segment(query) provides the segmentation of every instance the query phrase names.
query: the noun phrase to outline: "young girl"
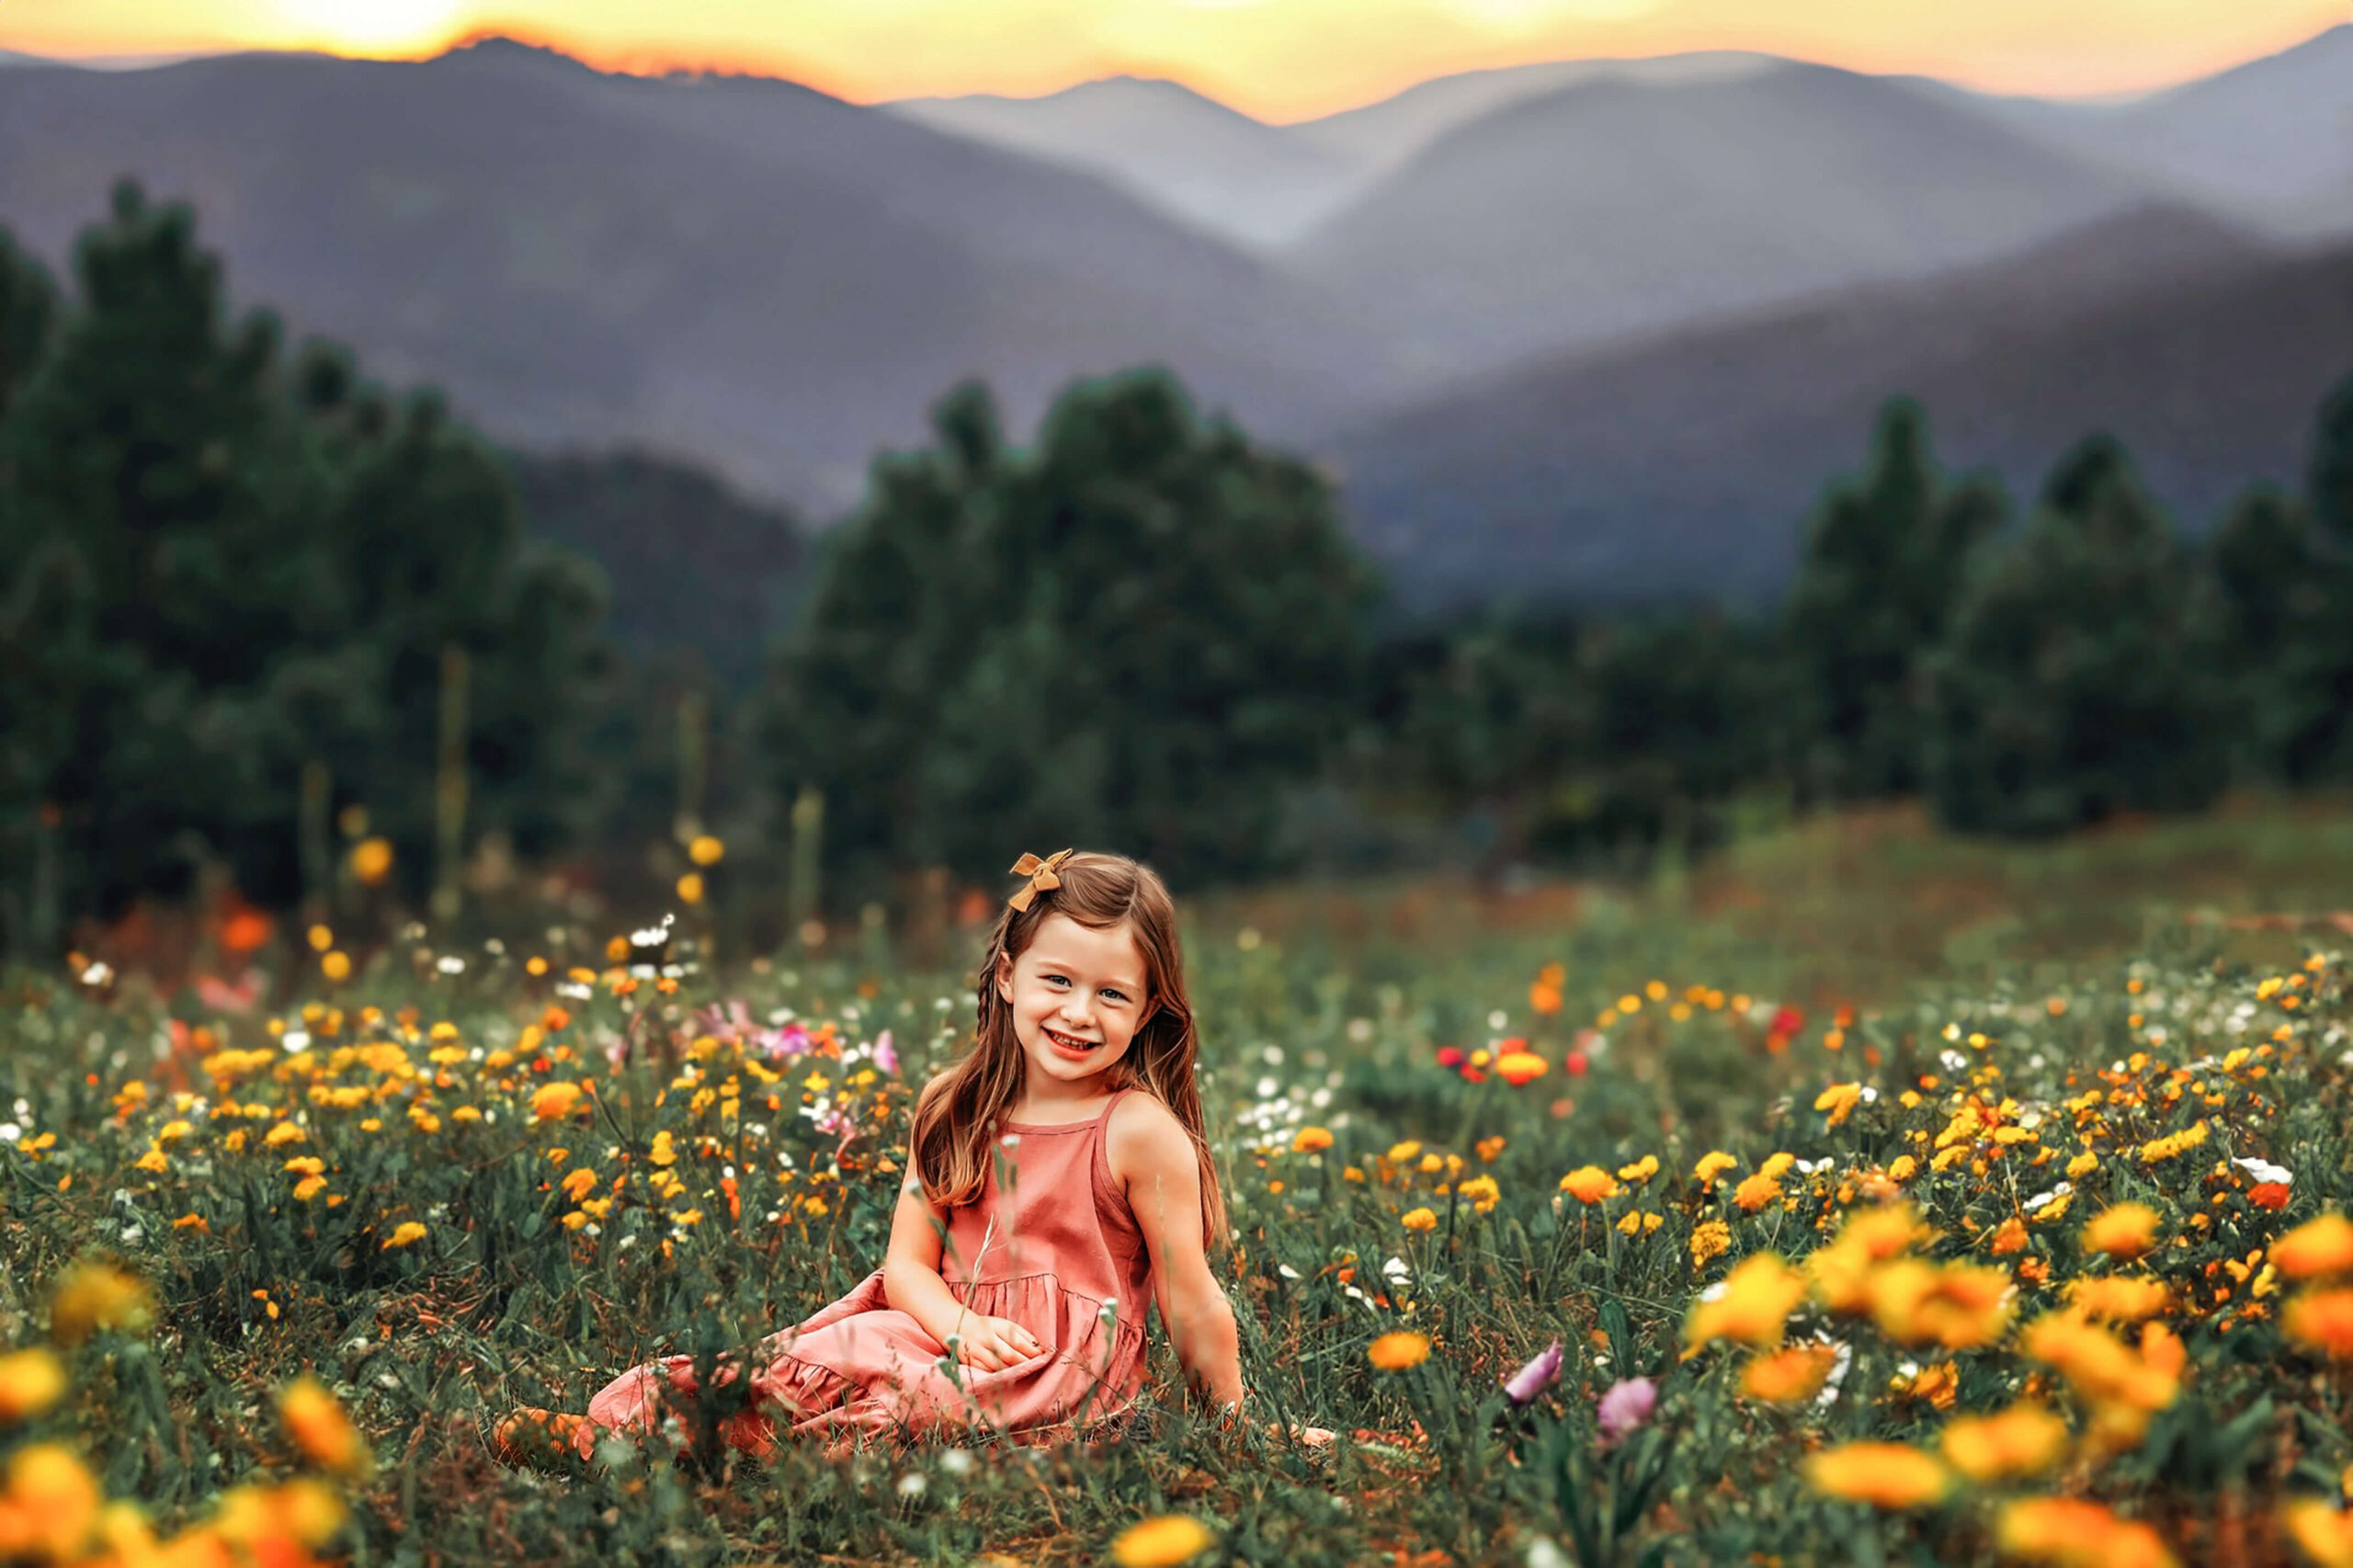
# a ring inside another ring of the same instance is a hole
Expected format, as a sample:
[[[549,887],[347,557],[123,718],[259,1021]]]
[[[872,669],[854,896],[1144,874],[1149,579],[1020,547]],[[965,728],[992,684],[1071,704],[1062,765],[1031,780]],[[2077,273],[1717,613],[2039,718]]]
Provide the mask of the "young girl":
[[[1029,879],[999,915],[979,978],[977,1039],[972,1051],[925,1086],[915,1107],[903,1186],[883,1265],[845,1297],[762,1344],[750,1381],[756,1402],[721,1424],[730,1445],[765,1454],[780,1425],[842,1448],[870,1436],[945,1435],[977,1426],[1037,1443],[1118,1429],[1143,1382],[1146,1310],[1155,1305],[1188,1377],[1225,1412],[1238,1415],[1244,1395],[1233,1313],[1208,1265],[1207,1244],[1228,1228],[1194,1078],[1197,1047],[1170,895],[1154,871],[1120,856],[1064,851],[1043,860],[1025,854],[1013,871]],[[675,1355],[625,1373],[592,1399],[586,1418],[523,1410],[499,1426],[502,1455],[524,1460],[549,1438],[588,1455],[602,1429],[654,1430],[666,1395],[695,1395],[693,1359]],[[1332,1435],[1312,1426],[1295,1434],[1319,1445]]]

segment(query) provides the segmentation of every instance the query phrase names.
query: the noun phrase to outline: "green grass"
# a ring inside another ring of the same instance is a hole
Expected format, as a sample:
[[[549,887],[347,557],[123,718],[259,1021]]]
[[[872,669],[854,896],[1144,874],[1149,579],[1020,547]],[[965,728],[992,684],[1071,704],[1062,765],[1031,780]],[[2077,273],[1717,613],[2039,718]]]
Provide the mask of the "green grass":
[[[968,984],[866,952],[857,961],[779,960],[722,979],[688,973],[677,994],[557,996],[565,966],[603,967],[604,933],[573,933],[545,978],[476,948],[447,976],[404,945],[318,997],[345,1016],[288,1014],[311,1046],[289,1053],[262,1016],[176,1015],[267,1056],[223,1094],[153,1001],[57,973],[12,976],[0,1101],[43,1150],[1,1146],[0,1325],[16,1344],[42,1336],[49,1285],[70,1258],[101,1249],[151,1281],[164,1309],[148,1341],[103,1335],[73,1354],[76,1395],[8,1441],[54,1436],[86,1447],[115,1495],[142,1497],[165,1524],[199,1517],[222,1485],[290,1463],[267,1393],[308,1366],[344,1398],[379,1456],[342,1542],[354,1562],[1098,1562],[1128,1524],[1173,1512],[1212,1525],[1218,1561],[1263,1563],[1521,1562],[1540,1539],[1587,1562],[1987,1562],[2003,1494],[2092,1495],[2154,1524],[2182,1561],[2294,1561],[2270,1520],[2283,1496],[2329,1487],[2352,1456],[2344,1372],[2283,1339],[2275,1293],[2255,1320],[2223,1267],[2346,1196],[2343,971],[2325,965],[2295,993],[2257,991],[2345,936],[2327,923],[2232,925],[2258,915],[2325,915],[2353,884],[2353,812],[2253,803],[2195,824],[2129,825],[2053,846],[1995,846],[1943,840],[1902,812],[1808,823],[1651,886],[1301,885],[1189,904],[1188,960],[1239,1241],[1222,1265],[1243,1324],[1246,1377],[1266,1410],[1369,1435],[1321,1456],[1195,1422],[1155,1330],[1153,1416],[1125,1441],[1090,1452],[921,1449],[830,1462],[812,1449],[699,1468],[644,1454],[562,1478],[500,1469],[483,1437],[515,1404],[580,1408],[602,1381],[654,1350],[738,1347],[844,1292],[881,1259],[908,1091],[971,1025]],[[2050,1270],[2020,1284],[2019,1323],[2089,1270],[2075,1228],[2097,1206],[2131,1199],[2160,1210],[2189,1376],[2129,1451],[1908,1516],[1820,1497],[1795,1464],[1809,1448],[1867,1437],[1933,1443],[1952,1411],[1889,1390],[1903,1367],[1953,1362],[1959,1410],[1997,1408],[2034,1380],[2081,1429],[2090,1411],[2006,1338],[1950,1355],[1804,1308],[1791,1333],[1832,1332],[1853,1355],[1836,1400],[1791,1413],[1740,1394],[1745,1353],[1679,1354],[1694,1296],[1749,1254],[1806,1255],[1899,1154],[1932,1153],[1960,1091],[2042,1116],[2031,1143],[1984,1147],[1906,1189],[1940,1234],[1933,1256]],[[817,1064],[860,1124],[817,1213],[802,1206],[835,1142],[795,1114],[806,1062],[768,1091],[724,1052],[696,1062],[689,1008],[730,997],[834,1023],[848,1046],[892,1028],[905,1069],[857,1085],[855,1061]],[[2026,1251],[1992,1254],[1997,1229],[2086,1146],[2100,1156],[2061,1221],[2031,1224]],[[1659,1412],[1632,1441],[1597,1448],[1594,1401],[1632,1371],[1658,1380]],[[1436,1059],[1522,1036],[1551,1065],[1530,1085],[1467,1081]],[[2222,1103],[2162,1102],[2165,1064],[2213,1057],[2285,1030],[2269,1060],[2198,1073]],[[1654,1155],[1661,1172],[1592,1208],[1555,1196],[1563,1172]],[[565,1228],[562,1175],[585,1164],[622,1185],[595,1236]],[[532,1088],[593,1068],[602,1109],[550,1125],[529,1121]],[[1777,1152],[1831,1163],[1748,1214],[1732,1187]],[[2289,1209],[2258,1210],[2216,1163],[2244,1154],[2295,1170]],[[1557,1336],[1567,1347],[1562,1381],[1524,1409],[1496,1392],[1501,1380]],[[1367,1344],[1399,1327],[1427,1335],[1435,1354],[1410,1372],[1376,1369]],[[567,1027],[503,1068],[483,1062],[561,1001]],[[1881,1091],[1836,1127],[1812,1105],[1826,1085],[1856,1081]],[[2209,1141],[2188,1155],[2144,1164],[2134,1151],[2203,1117]],[[675,1198],[656,1191],[647,1156],[663,1129],[681,1149]],[[356,1037],[401,1046],[368,1063],[313,1075]],[[1726,1220],[1731,1251],[1694,1268],[1693,1228]],[[731,1125],[692,1092],[734,1076],[744,1108]],[[1669,993],[1589,1035],[1618,998],[1656,982]],[[1740,1162],[1722,1185],[1694,1182],[1693,1161],[1720,1148]],[[1562,1011],[1532,1011],[1530,981],[1560,964]],[[319,1158],[326,1187],[298,1200],[288,1157]],[[1436,1173],[1383,1155],[1409,1139],[1441,1157]],[[264,1146],[285,1108],[304,1113],[301,1142]],[[608,1077],[604,1045],[627,1037],[640,1060]],[[1321,1154],[1290,1150],[1305,1124],[1334,1135]],[[740,1221],[716,1184],[724,1164],[739,1171]],[[381,1245],[404,1220],[428,1227],[415,1246]],[[176,1063],[211,1115],[172,1099]],[[1768,1038],[1782,1004],[1806,1016],[1788,1040]],[[1475,1175],[1496,1183],[1488,1212],[1461,1189]],[[2063,1107],[2095,1085],[2111,1097],[2091,1115]],[[437,1022],[463,1059],[432,1062]],[[138,1166],[175,1119],[158,1170]]]

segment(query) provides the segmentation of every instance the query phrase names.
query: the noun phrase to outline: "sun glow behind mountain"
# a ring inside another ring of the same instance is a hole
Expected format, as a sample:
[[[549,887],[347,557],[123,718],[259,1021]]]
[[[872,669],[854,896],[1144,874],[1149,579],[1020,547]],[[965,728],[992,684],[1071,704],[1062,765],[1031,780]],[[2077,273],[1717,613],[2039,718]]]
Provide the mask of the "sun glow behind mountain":
[[[1119,74],[1167,76],[1270,122],[1306,119],[1374,101],[1436,75],[1547,60],[1649,56],[1700,50],[1751,50],[1879,73],[1918,73],[1992,90],[2067,96],[2129,92],[2169,85],[2290,46],[2347,17],[2345,0],[2116,0],[2054,7],[2046,0],[1899,0],[1861,7],[1847,0],[673,0],[658,9],[637,0],[12,0],[0,13],[0,48],[68,58],[245,49],[314,49],[356,55],[421,58],[470,36],[494,31],[555,47],[608,70],[707,69],[786,76],[857,101],[983,92],[1029,97]]]

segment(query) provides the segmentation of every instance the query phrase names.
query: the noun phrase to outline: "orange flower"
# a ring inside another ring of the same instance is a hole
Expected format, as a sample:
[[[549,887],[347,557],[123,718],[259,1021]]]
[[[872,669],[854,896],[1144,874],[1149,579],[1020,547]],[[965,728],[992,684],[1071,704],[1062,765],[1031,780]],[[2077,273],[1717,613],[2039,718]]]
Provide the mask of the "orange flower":
[[[1586,1165],[1571,1172],[1561,1179],[1560,1187],[1587,1205],[1596,1204],[1616,1195],[1619,1189],[1618,1184],[1608,1172],[1597,1165]]]
[[[2307,1291],[2287,1303],[2280,1319],[2282,1330],[2291,1341],[2335,1359],[2353,1358],[2353,1288],[2341,1287],[2322,1290]]]
[[[1290,1146],[1294,1152],[1308,1153],[1321,1152],[1333,1146],[1335,1139],[1331,1131],[1322,1126],[1302,1126],[1294,1135]]]
[[[1754,1213],[1781,1197],[1781,1191],[1778,1178],[1761,1171],[1744,1179],[1735,1188],[1734,1201],[1744,1212]]]
[[[1140,1522],[1122,1532],[1113,1542],[1112,1556],[1120,1568],[1178,1568],[1201,1555],[1216,1543],[1217,1536],[1199,1521],[1187,1516],[1161,1516]]]
[[[2265,1182],[2257,1184],[2249,1189],[2247,1196],[2251,1203],[2261,1209],[2276,1211],[2285,1208],[2292,1196],[2289,1185],[2281,1182]]]
[[[1732,1270],[1713,1300],[1703,1300],[1691,1306],[1684,1330],[1688,1354],[1718,1338],[1762,1347],[1779,1344],[1788,1317],[1804,1297],[1804,1278],[1775,1254],[1762,1253],[1746,1259]]]
[[[1515,1087],[1522,1085],[1544,1074],[1550,1069],[1545,1058],[1525,1051],[1506,1052],[1495,1062],[1495,1071]]]
[[[559,1080],[545,1084],[536,1090],[532,1098],[533,1116],[540,1121],[561,1119],[572,1114],[578,1108],[584,1093],[578,1084]]]
[[[2097,1504],[2068,1498],[2044,1497],[2017,1500],[2003,1506],[1996,1522],[1996,1545],[2006,1556],[2058,1568],[2177,1568],[2177,1562],[2147,1524],[2122,1520]]]
[[[1911,1509],[1937,1502],[1951,1488],[1952,1475],[1937,1458],[1906,1445],[1877,1442],[1853,1442],[1809,1456],[1803,1467],[1807,1479],[1816,1491],[1829,1496],[1889,1510]]]
[[[1963,1265],[1939,1266],[1908,1256],[1888,1262],[1871,1274],[1866,1284],[1872,1320],[1893,1343],[1909,1347],[1934,1345],[1955,1350],[1985,1346],[1998,1337],[2010,1318],[2011,1277],[2004,1269]]]
[[[1992,1416],[1961,1416],[1948,1424],[1940,1440],[1944,1458],[1955,1470],[1980,1484],[2039,1474],[2059,1462],[2065,1453],[2069,1433],[2065,1422],[2039,1404],[2020,1403]]]
[[[280,1418],[296,1445],[312,1462],[346,1475],[364,1475],[369,1468],[370,1455],[368,1447],[333,1395],[313,1377],[304,1374],[281,1391],[278,1403]]]
[[[2086,1250],[2105,1254],[2128,1262],[2145,1254],[2154,1245],[2160,1220],[2154,1210],[2136,1202],[2128,1202],[2110,1207],[2084,1225],[2081,1241]]]
[[[2270,1260],[2280,1274],[2295,1280],[2353,1270],[2353,1223],[2336,1212],[2318,1217],[2278,1238],[2270,1249]]]
[[[1742,1392],[1748,1397],[1781,1404],[1799,1404],[1817,1396],[1836,1360],[1836,1346],[1817,1344],[1789,1348],[1752,1358],[1743,1371]]]
[[[2158,1315],[2167,1309],[2171,1292],[2161,1281],[2146,1278],[2093,1277],[2077,1278],[2069,1283],[2067,1297],[2069,1305],[2087,1317],[2122,1323],[2137,1323]]]
[[[2028,1232],[2022,1219],[2013,1214],[1999,1227],[1992,1242],[1990,1249],[1994,1256],[2006,1256],[2024,1250],[2029,1243]]]
[[[1368,1357],[1374,1367],[1385,1371],[1403,1371],[1418,1365],[1427,1358],[1431,1347],[1430,1341],[1420,1334],[1409,1332],[1393,1332],[1377,1337],[1368,1347]]]
[[[1862,1085],[1859,1083],[1833,1084],[1825,1089],[1813,1101],[1813,1109],[1828,1112],[1826,1126],[1835,1127],[1844,1124],[1860,1099]]]
[[[2281,1511],[2281,1520],[2290,1535],[2309,1559],[2323,1568],[2353,1568],[2353,1518],[2331,1504],[2313,1497],[2290,1502]]]

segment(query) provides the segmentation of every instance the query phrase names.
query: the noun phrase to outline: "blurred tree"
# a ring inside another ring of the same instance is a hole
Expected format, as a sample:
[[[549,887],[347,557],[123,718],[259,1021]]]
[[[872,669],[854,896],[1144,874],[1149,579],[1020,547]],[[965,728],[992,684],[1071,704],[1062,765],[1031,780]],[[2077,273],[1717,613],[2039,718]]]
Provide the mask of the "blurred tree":
[[[2353,574],[2342,549],[2332,549],[2301,499],[2268,486],[2250,492],[2234,506],[2208,545],[2208,557],[2223,605],[2222,670],[2232,683],[2245,765],[2254,772],[2294,788],[2353,774]]]
[[[775,734],[779,781],[816,783],[827,796],[828,865],[871,888],[882,865],[945,864],[972,878],[990,878],[1031,841],[1109,846],[1147,858],[1177,881],[1258,872],[1279,859],[1277,827],[1286,790],[1314,776],[1358,699],[1373,576],[1343,537],[1329,487],[1303,463],[1258,450],[1230,424],[1199,421],[1174,379],[1154,371],[1076,385],[1049,411],[1033,450],[1007,450],[985,391],[961,387],[934,411],[935,449],[878,463],[870,499],[834,544],[784,666]]]
[[[2353,375],[2347,376],[2325,400],[2318,417],[2310,468],[2309,493],[2312,507],[2321,528],[2340,546],[2353,549]]]
[[[45,267],[18,249],[9,233],[0,228],[0,416],[5,416],[18,389],[23,385],[46,347],[57,312],[56,290]]]
[[[512,487],[493,457],[426,396],[395,412],[331,346],[308,346],[288,368],[267,314],[226,324],[219,263],[195,247],[193,216],[182,206],[153,209],[128,181],[115,188],[110,221],[84,233],[75,250],[78,290],[0,422],[0,876],[11,941],[48,941],[57,931],[41,909],[109,915],[138,894],[183,892],[204,863],[226,863],[249,896],[287,903],[301,890],[296,819],[305,770],[394,818],[416,803],[418,769],[430,776],[435,673],[448,645],[476,654],[471,756],[483,803],[478,818],[532,849],[554,844],[596,801],[572,744],[602,665],[600,584],[581,564],[525,545]],[[57,873],[34,891],[17,875],[33,848]]]
[[[612,628],[637,657],[647,658],[692,648],[718,679],[737,692],[756,684],[763,653],[793,612],[806,585],[807,545],[795,517],[780,508],[747,500],[700,469],[633,451],[505,454],[520,491],[528,532],[580,552],[602,564],[612,586]]]
[[[1485,857],[1491,868],[1528,859],[1638,862],[1665,844],[1682,848],[1708,843],[1725,830],[1721,809],[1744,790],[1786,777],[1794,744],[1790,670],[1772,628],[1707,612],[1584,619],[1560,612],[1495,616],[1441,641],[1384,646],[1378,659],[1388,738],[1370,773],[1381,793],[1450,815],[1468,813],[1495,828]]]
[[[1928,793],[1944,822],[1965,832],[2056,833],[2124,811],[2189,811],[2208,804],[2226,782],[2229,766],[2228,690],[2220,675],[2221,605],[2133,477],[2124,450],[2108,437],[2092,437],[2061,460],[2021,540],[1979,562],[1955,608],[1949,640],[1932,665],[1932,722],[1927,756]]]
[[[1924,414],[1910,399],[1895,399],[1882,409],[1864,472],[1830,489],[1812,522],[1785,615],[1789,645],[1820,742],[1806,771],[1813,789],[1835,796],[1866,799],[1917,790],[1925,741],[1924,666],[1943,636],[1972,554],[2004,522],[2007,506],[1996,483],[1980,477],[1949,485],[1940,477],[1930,453]]]

